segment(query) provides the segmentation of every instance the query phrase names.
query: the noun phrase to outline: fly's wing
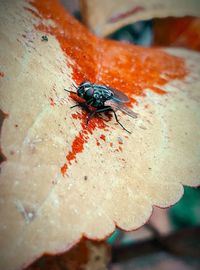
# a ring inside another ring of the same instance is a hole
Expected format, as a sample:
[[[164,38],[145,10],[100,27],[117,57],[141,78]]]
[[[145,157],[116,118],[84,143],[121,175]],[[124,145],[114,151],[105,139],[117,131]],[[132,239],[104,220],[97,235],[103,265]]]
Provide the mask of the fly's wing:
[[[112,99],[116,101],[116,102],[127,103],[129,100],[129,98],[123,93],[119,91],[108,86],[102,85],[93,85],[96,86],[97,89],[105,91],[111,91],[109,92],[113,93]]]
[[[129,100],[128,96],[121,92],[115,89],[110,88],[110,89],[113,93],[115,95],[111,98],[117,102],[127,103]]]
[[[123,112],[133,118],[137,118],[138,114],[134,112],[125,105],[121,103],[117,102],[113,99],[109,99],[111,100],[107,100],[104,104],[107,106],[109,106],[113,108],[113,110],[119,110]]]

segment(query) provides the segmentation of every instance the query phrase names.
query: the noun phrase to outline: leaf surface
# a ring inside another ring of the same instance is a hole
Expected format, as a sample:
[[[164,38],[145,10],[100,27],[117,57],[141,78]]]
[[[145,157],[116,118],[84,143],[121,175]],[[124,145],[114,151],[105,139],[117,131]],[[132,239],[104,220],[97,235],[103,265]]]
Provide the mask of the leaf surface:
[[[1,251],[0,268],[6,270],[20,269],[45,253],[55,254],[67,250],[84,236],[94,239],[101,239],[111,234],[116,226],[126,230],[133,230],[143,225],[152,213],[152,206],[167,207],[177,202],[183,194],[183,185],[196,186],[200,183],[199,153],[200,123],[199,90],[200,58],[199,54],[182,50],[165,50],[141,48],[128,44],[97,38],[68,14],[57,1],[35,1],[29,2],[21,1],[1,1],[0,53],[1,61],[1,108],[5,116],[1,131],[1,150],[6,159],[1,165],[0,194],[0,247]],[[78,84],[86,79],[92,82],[106,84],[126,94],[130,99],[129,108],[138,114],[138,119],[133,119],[118,111],[118,117],[125,127],[133,132],[130,136],[115,121],[111,114],[96,115],[86,127],[86,111],[79,108],[69,109],[75,102],[73,96],[68,96],[64,88],[73,89],[72,83]],[[46,34],[48,41],[42,39]]]

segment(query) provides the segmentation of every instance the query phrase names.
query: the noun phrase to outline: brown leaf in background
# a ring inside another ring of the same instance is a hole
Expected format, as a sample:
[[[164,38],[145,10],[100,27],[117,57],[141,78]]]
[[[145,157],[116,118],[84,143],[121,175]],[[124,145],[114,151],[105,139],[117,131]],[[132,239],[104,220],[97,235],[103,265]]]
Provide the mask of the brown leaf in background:
[[[26,269],[27,270],[61,270],[65,269],[70,270],[92,270],[97,269],[106,270],[110,259],[110,251],[108,245],[104,242],[96,242],[83,239],[74,247],[71,250],[60,255],[52,256],[44,256],[36,262]]]
[[[85,24],[96,34],[100,36],[105,36],[112,33],[117,30],[126,25],[139,21],[144,20],[148,20],[154,18],[163,18],[171,16],[177,17],[190,16],[200,16],[200,2],[197,0],[192,0],[188,1],[178,0],[175,1],[171,0],[147,0],[149,1],[143,0],[100,0],[102,1],[94,0],[93,1],[87,0],[81,0],[81,11]]]
[[[200,51],[200,18],[188,17],[185,17],[181,18],[174,18],[158,19],[154,20],[154,45],[161,46],[182,47]]]

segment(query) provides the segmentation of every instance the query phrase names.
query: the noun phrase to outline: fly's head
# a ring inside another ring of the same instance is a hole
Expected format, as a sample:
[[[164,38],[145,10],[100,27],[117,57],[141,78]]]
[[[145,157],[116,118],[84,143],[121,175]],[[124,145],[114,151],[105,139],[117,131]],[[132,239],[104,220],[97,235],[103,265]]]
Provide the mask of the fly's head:
[[[92,98],[93,92],[93,85],[89,82],[84,82],[80,84],[77,90],[77,93],[79,97],[84,98],[85,98],[87,92],[87,96],[91,96]]]

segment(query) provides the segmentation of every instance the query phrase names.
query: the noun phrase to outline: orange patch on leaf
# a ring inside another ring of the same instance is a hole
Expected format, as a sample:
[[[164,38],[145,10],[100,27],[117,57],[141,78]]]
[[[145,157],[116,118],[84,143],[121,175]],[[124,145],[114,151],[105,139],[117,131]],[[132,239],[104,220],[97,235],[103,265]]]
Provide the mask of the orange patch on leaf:
[[[50,19],[55,22],[55,26],[47,26],[42,23],[36,26],[37,29],[43,31],[56,37],[64,53],[75,62],[69,64],[73,70],[73,78],[78,84],[85,80],[88,80],[94,83],[101,83],[115,88],[125,93],[131,98],[131,95],[145,95],[144,90],[155,85],[161,86],[173,79],[182,79],[187,73],[183,59],[170,55],[160,50],[152,48],[144,48],[125,43],[109,40],[99,38],[90,33],[87,28],[82,25],[74,18],[67,13],[57,0],[52,0],[42,1],[36,0],[31,2],[34,7],[38,10],[40,15],[45,19]],[[165,75],[166,80],[160,76]]]
[[[136,96],[145,96],[145,89],[150,89],[157,94],[165,94],[161,87],[171,80],[184,78],[187,73],[185,66],[184,60],[178,57],[172,56],[160,50],[152,48],[144,48],[125,43],[99,38],[89,32],[87,28],[79,23],[76,19],[69,15],[61,5],[58,0],[49,0],[45,1],[35,0],[29,1],[34,7],[32,14],[38,17],[39,15],[44,19],[53,20],[56,24],[47,26],[42,23],[35,26],[37,29],[55,37],[58,41],[64,53],[73,60],[66,64],[73,69],[73,78],[78,85],[85,80],[98,84],[103,84],[117,89],[123,92],[129,97],[130,101],[127,105],[132,107],[136,102]],[[86,112],[72,114],[73,118],[81,122],[81,129],[72,142],[71,149],[66,156],[66,164],[61,169],[61,173],[66,172],[68,164],[71,164],[72,160],[76,160],[76,156],[84,150],[84,144],[88,141],[89,137],[93,132],[95,128],[108,130],[105,120],[99,117],[94,117],[87,126],[85,123],[86,117]],[[35,8],[39,13],[35,15]]]
[[[87,140],[87,136],[86,138],[82,132],[79,132],[78,136],[76,136],[72,144],[72,149],[68,154],[66,157],[67,161],[68,159],[69,164],[71,164],[71,161],[75,159],[77,153],[81,153],[83,151],[84,147],[85,140],[86,142]]]
[[[86,121],[87,113],[83,111],[83,112],[79,113],[81,112],[73,113],[72,115],[73,119],[77,119],[81,120],[81,125],[82,129],[74,139],[72,143],[71,149],[66,156],[66,162],[61,168],[61,172],[63,176],[64,176],[67,170],[68,166],[72,164],[71,162],[76,159],[77,154],[83,152],[84,148],[84,144],[88,141],[89,137],[89,135],[93,134],[94,129],[97,127],[101,129],[105,130],[106,126],[107,126],[104,119],[100,118],[101,117],[91,119],[88,125],[87,126]],[[96,139],[96,145],[99,146],[100,144]],[[104,136],[103,138],[106,136],[102,135]]]

